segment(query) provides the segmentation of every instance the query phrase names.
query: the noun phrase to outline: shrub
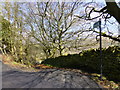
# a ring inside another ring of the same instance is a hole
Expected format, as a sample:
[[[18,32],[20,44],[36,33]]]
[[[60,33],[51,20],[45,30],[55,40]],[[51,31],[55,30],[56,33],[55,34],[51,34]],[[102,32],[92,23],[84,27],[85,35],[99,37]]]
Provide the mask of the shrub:
[[[100,73],[100,52],[97,48],[96,50],[94,49],[90,49],[92,50],[87,50],[79,53],[79,54],[70,55],[66,56],[59,56],[61,57],[47,59],[42,62],[42,64],[47,64],[57,67],[65,68],[80,69],[84,71],[86,71],[90,73]],[[120,81],[120,47],[116,46],[114,46],[112,47],[105,48],[102,50],[102,54],[103,68],[103,75],[109,79],[110,80],[116,81],[116,82]]]

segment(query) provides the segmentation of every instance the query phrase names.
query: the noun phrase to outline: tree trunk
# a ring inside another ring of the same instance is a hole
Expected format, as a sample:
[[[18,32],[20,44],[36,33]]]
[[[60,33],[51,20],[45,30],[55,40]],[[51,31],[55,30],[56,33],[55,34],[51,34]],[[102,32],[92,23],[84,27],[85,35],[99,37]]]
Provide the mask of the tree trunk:
[[[112,2],[108,2],[108,0],[104,0],[106,1],[108,13],[115,18],[118,22],[120,25],[120,9],[115,1],[116,0],[112,0]]]

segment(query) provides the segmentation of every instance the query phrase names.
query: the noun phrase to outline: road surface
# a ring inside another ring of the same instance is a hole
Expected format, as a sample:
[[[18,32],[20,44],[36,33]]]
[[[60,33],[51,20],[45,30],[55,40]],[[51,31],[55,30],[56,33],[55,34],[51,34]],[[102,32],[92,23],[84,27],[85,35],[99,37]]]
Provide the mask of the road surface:
[[[4,64],[2,64],[2,88],[98,88],[102,87],[100,86],[95,82],[88,76],[82,74],[78,72],[69,71],[61,69],[44,69],[38,72],[25,72],[15,69],[12,68]],[[0,63],[2,63],[1,61]]]

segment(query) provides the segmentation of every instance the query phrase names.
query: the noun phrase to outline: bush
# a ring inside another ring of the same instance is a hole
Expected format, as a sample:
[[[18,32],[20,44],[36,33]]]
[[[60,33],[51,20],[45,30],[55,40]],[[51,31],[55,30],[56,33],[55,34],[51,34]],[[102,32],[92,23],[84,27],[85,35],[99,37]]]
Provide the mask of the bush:
[[[56,67],[65,68],[80,69],[87,72],[92,73],[100,73],[100,52],[97,48],[96,50],[94,49],[90,49],[92,50],[87,50],[79,53],[79,54],[70,55],[66,56],[59,56],[61,57],[47,59],[42,62],[42,64],[48,64]],[[104,48],[102,51],[103,68],[103,75],[109,79],[110,80],[117,81],[115,82],[120,82],[120,47],[116,46],[112,47]]]

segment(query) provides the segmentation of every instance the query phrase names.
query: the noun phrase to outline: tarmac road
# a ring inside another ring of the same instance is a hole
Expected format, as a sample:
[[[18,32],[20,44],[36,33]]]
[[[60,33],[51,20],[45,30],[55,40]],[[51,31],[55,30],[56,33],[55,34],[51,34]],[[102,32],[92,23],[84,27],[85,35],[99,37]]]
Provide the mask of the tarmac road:
[[[68,71],[60,69],[45,69],[38,72],[25,72],[15,69],[12,68],[4,64],[2,64],[2,88],[95,88],[90,90],[94,90],[96,88],[101,88],[101,86],[100,86],[95,82],[88,76],[83,75],[78,72],[78,73],[76,72]],[[2,63],[1,61],[0,63]]]

